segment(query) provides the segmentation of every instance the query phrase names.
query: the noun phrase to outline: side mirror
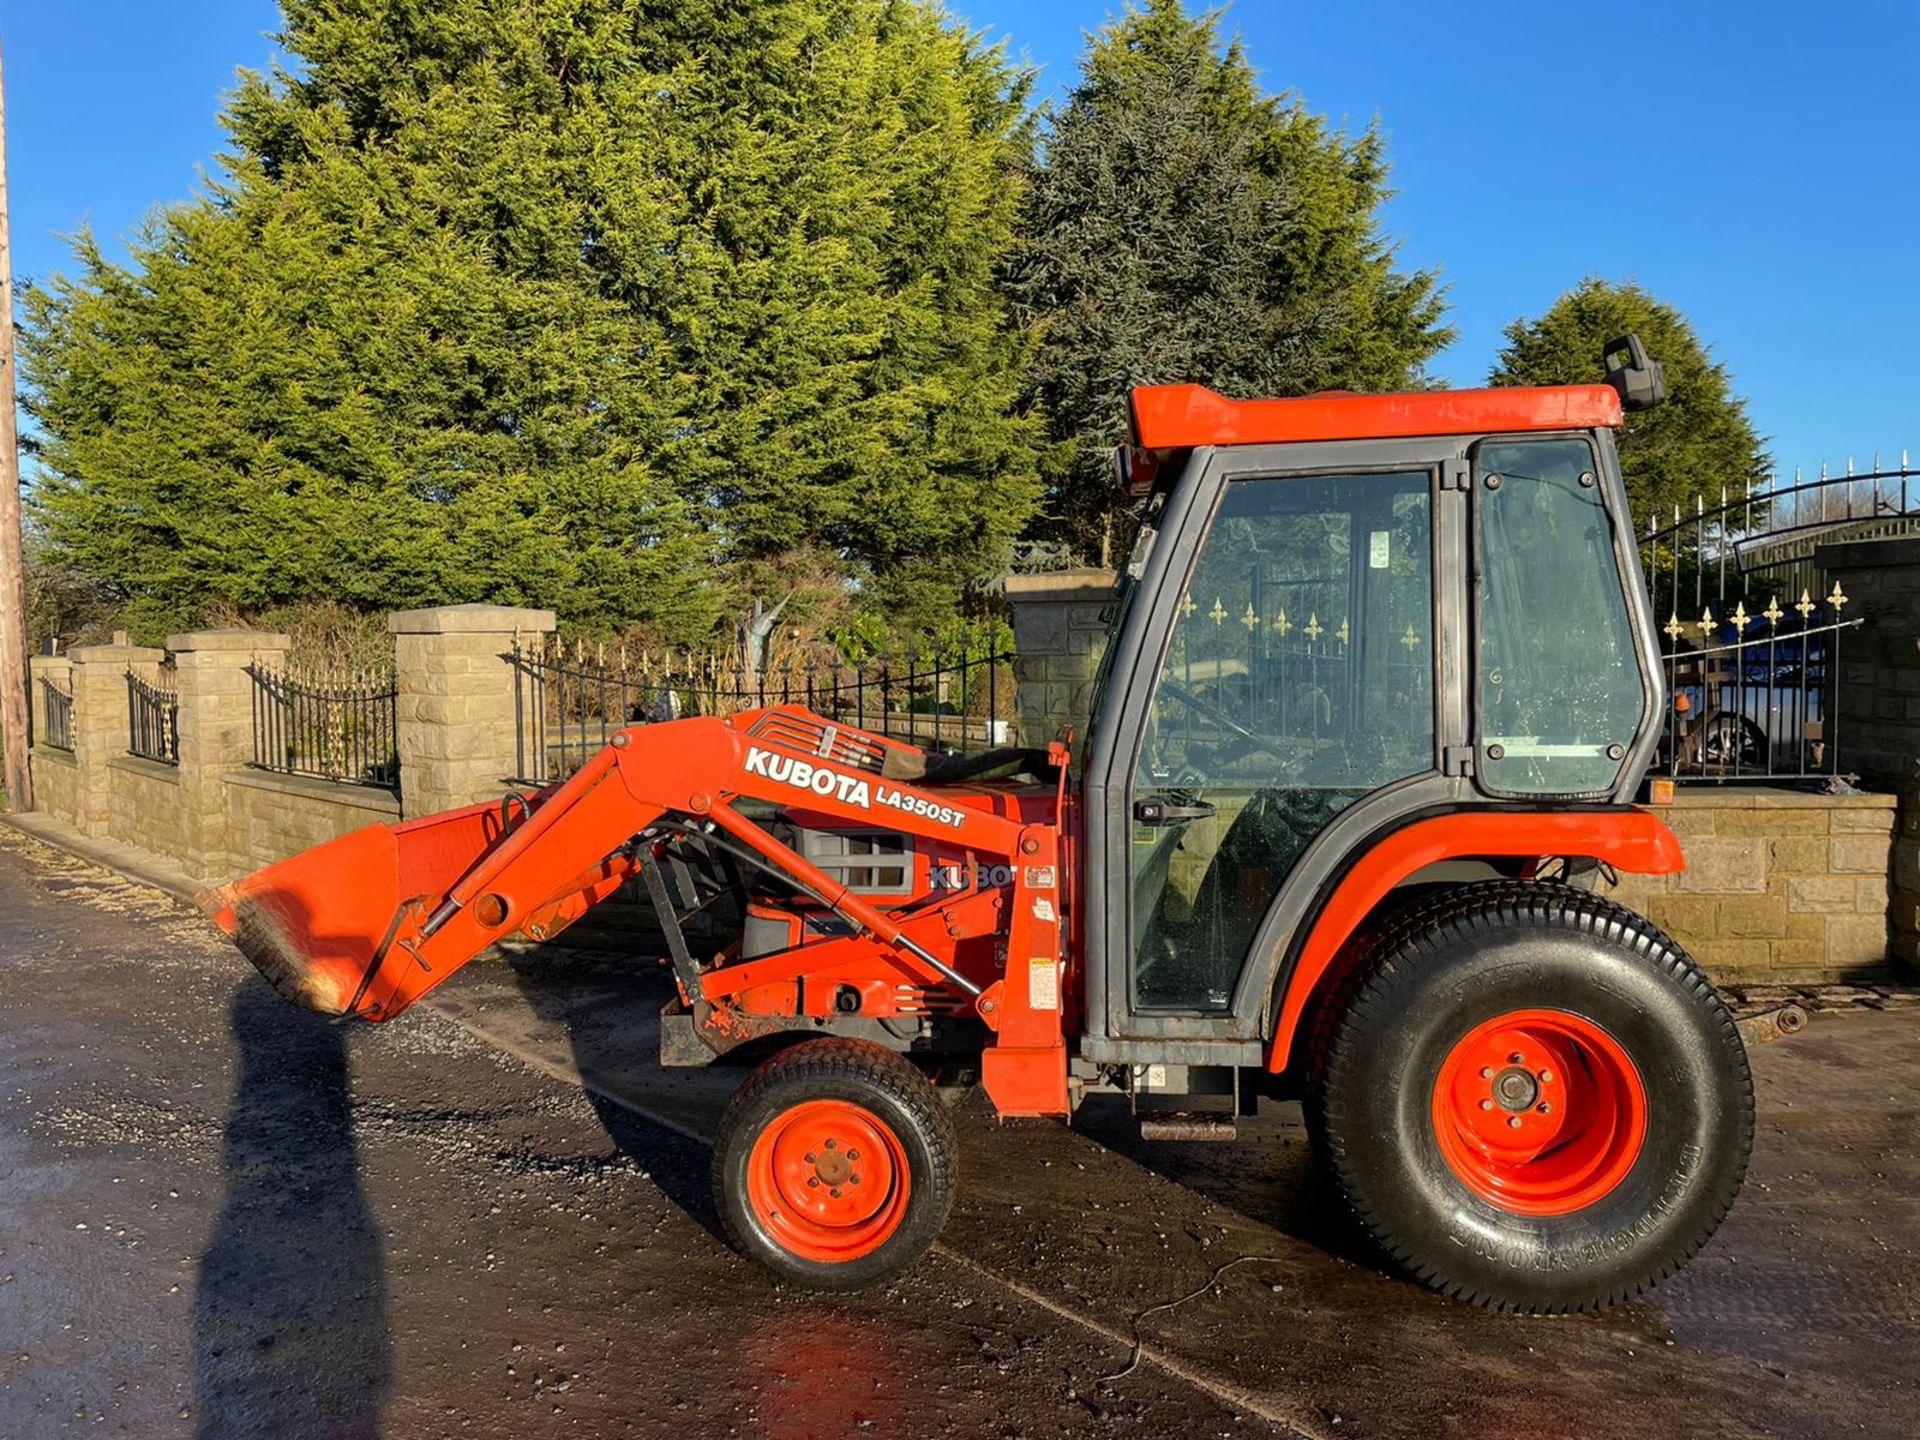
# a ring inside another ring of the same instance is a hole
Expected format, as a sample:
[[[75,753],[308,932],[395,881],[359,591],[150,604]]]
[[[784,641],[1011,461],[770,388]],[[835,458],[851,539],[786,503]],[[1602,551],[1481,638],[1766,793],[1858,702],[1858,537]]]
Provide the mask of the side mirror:
[[[1667,397],[1663,365],[1649,357],[1638,335],[1630,333],[1607,344],[1603,350],[1602,358],[1605,369],[1605,382],[1620,394],[1624,409],[1631,411],[1650,409],[1664,402]]]

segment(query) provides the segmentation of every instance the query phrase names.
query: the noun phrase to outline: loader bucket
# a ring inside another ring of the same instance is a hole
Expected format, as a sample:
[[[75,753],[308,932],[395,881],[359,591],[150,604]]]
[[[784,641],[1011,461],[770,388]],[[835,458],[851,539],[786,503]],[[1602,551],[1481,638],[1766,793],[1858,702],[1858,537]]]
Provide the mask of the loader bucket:
[[[412,902],[442,896],[504,833],[499,808],[483,804],[412,822],[366,827],[199,896],[200,907],[237,945],[286,1000],[336,1016],[351,1011]]]

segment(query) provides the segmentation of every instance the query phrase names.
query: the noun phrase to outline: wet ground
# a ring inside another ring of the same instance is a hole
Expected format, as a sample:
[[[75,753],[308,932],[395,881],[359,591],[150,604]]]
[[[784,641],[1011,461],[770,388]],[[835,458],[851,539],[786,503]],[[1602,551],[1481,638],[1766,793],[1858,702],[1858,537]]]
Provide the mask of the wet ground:
[[[1291,1106],[1271,1106],[1233,1146],[1143,1144],[1116,1110],[1089,1103],[1074,1124],[993,1123],[975,1099],[960,1105],[964,1187],[942,1244],[908,1280],[871,1295],[826,1301],[779,1290],[715,1238],[701,1142],[738,1073],[661,1071],[650,1062],[661,977],[601,954],[531,955],[471,965],[431,1001],[390,1026],[338,1028],[286,1007],[195,917],[163,896],[0,829],[0,1440],[47,1435],[540,1436],[1528,1436],[1915,1434],[1920,1398],[1920,1012],[1821,1014],[1805,1037],[1754,1052],[1762,1115],[1754,1174],[1724,1230],[1691,1268],[1645,1301],[1595,1317],[1528,1321],[1465,1308],[1377,1272],[1337,1223]]]

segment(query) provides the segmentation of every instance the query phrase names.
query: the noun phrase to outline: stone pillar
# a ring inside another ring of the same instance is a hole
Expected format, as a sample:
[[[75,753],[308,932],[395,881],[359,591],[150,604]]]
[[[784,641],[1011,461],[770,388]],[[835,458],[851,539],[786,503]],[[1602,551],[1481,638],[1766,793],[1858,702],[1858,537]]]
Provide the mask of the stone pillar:
[[[1821,545],[1814,551],[1815,564],[1845,596],[1844,617],[1864,619],[1865,625],[1841,632],[1828,729],[1835,743],[1839,771],[1858,775],[1867,789],[1892,791],[1899,796],[1898,842],[1893,853],[1889,915],[1892,951],[1909,972],[1920,971],[1920,537],[1902,536]]]
[[[197,880],[220,882],[249,867],[229,833],[229,813],[224,776],[247,767],[253,758],[253,683],[245,668],[256,660],[275,667],[283,662],[292,642],[286,634],[239,629],[189,632],[168,637],[167,646],[175,657],[179,699],[179,782],[183,810],[180,848]]]
[[[34,744],[29,759],[33,772],[35,809],[70,822],[74,820],[77,772],[72,752],[51,747],[45,727],[44,680],[60,691],[71,694],[72,664],[68,655],[30,657],[29,709]]]
[[[516,641],[536,643],[555,628],[555,615],[548,610],[469,604],[393,613],[388,625],[395,638],[398,742],[403,816],[418,817],[498,797],[515,771],[515,679],[506,656]]]
[[[1021,744],[1041,746],[1052,740],[1062,724],[1072,723],[1078,736],[1084,737],[1090,716],[1092,683],[1107,632],[1103,613],[1113,598],[1115,573],[1100,569],[1083,569],[1039,575],[1009,575],[1004,583],[1016,639],[1015,676],[1017,684]]]
[[[1815,564],[1845,596],[1842,618],[1865,620],[1865,625],[1839,633],[1834,713],[1827,725],[1842,773],[1857,773],[1866,788],[1899,792],[1911,789],[1920,778],[1920,536],[1824,544],[1815,550]]]
[[[72,722],[77,778],[74,824],[85,834],[102,838],[109,837],[111,788],[110,762],[129,753],[130,735],[128,694],[125,677],[129,669],[148,676],[166,656],[159,648],[114,643],[81,647],[70,651],[73,703]]]

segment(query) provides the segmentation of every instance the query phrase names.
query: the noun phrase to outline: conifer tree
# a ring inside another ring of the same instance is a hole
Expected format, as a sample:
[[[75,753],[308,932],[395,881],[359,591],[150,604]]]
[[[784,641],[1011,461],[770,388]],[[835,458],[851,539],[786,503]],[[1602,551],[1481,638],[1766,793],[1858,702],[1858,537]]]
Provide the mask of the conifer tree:
[[[940,13],[908,0],[645,0],[285,0],[287,71],[243,77],[225,112],[233,144],[199,200],[159,212],[118,265],[82,234],[75,271],[27,295],[26,367],[39,442],[36,518],[52,554],[119,589],[141,629],[183,623],[214,603],[253,608],[313,596],[373,607],[476,599],[551,605],[574,620],[647,622],[683,640],[709,633],[731,603],[735,566],[811,546],[839,556],[849,578],[898,610],[933,615],[1018,529],[1037,495],[1032,426],[1014,411],[1026,353],[993,284],[1017,214],[1027,138],[1021,75]]]
[[[1639,286],[1590,277],[1563,295],[1539,317],[1514,321],[1488,381],[1495,385],[1595,384],[1604,378],[1603,348],[1622,335],[1637,333],[1664,371],[1669,399],[1657,408],[1628,414],[1616,438],[1629,499],[1641,525],[1653,516],[1664,526],[1678,505],[1691,513],[1697,496],[1717,505],[1722,491],[1741,497],[1770,473],[1771,462],[1724,365],[1714,360],[1686,317]]]
[[[1111,450],[1123,437],[1127,391],[1140,384],[1198,382],[1235,396],[1288,396],[1325,388],[1386,389],[1418,384],[1421,365],[1449,339],[1434,276],[1397,271],[1377,213],[1387,193],[1383,141],[1373,128],[1355,137],[1330,128],[1295,98],[1263,93],[1239,44],[1222,40],[1216,13],[1189,14],[1178,0],[1148,0],[1092,37],[1076,86],[1052,119],[1009,274],[1014,295],[1040,340],[1031,385],[1050,418],[1045,533],[1092,557],[1103,550],[1123,501],[1114,485]]]

